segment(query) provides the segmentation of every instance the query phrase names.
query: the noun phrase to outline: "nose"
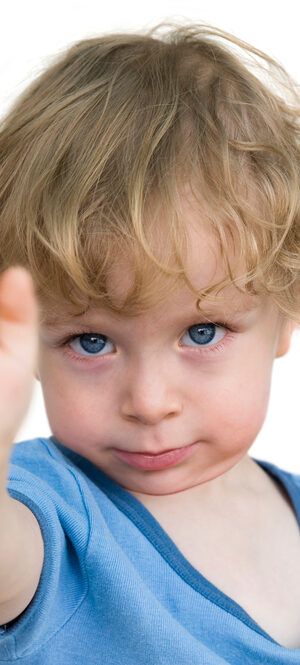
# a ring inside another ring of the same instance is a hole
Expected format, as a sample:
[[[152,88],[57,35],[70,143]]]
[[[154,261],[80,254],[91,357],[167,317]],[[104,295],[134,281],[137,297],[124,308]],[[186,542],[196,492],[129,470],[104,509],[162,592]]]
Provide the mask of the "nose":
[[[175,379],[171,374],[151,361],[147,363],[143,363],[143,367],[140,365],[134,370],[127,372],[126,384],[121,401],[121,414],[124,419],[129,420],[138,421],[146,425],[155,425],[164,419],[178,416],[182,410],[182,400],[180,392],[180,381]]]

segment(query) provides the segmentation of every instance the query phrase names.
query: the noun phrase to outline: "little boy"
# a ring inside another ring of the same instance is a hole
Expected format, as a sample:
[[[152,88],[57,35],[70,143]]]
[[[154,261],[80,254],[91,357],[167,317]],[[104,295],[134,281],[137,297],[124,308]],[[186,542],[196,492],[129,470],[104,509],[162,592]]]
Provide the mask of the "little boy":
[[[24,665],[241,665],[300,663],[300,477],[248,455],[266,415],[273,361],[287,353],[293,331],[300,322],[299,103],[292,81],[270,58],[224,32],[199,24],[137,34],[114,34],[79,42],[56,60],[23,94],[5,119],[0,136],[0,368],[0,470],[0,663]],[[12,445],[28,407],[34,372],[41,383],[52,436]],[[260,79],[259,61],[284,78],[285,92],[295,96],[287,101]],[[248,67],[241,61],[246,53],[256,56]]]

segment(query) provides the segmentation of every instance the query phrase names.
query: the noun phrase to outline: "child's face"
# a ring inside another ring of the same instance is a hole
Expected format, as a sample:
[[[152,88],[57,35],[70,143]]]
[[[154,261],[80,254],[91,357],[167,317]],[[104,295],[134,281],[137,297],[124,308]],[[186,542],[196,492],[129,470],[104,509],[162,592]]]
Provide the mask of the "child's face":
[[[216,325],[208,324],[196,308],[196,296],[183,285],[168,301],[139,316],[124,318],[100,309],[92,309],[81,318],[70,319],[63,327],[44,325],[40,332],[39,373],[51,430],[58,441],[87,458],[123,487],[136,492],[153,495],[171,494],[194,487],[223,474],[243,459],[262,426],[267,409],[273,360],[288,350],[293,327],[289,321],[283,324],[270,300],[240,294],[233,286],[225,290],[218,303],[203,303],[203,311]],[[193,225],[195,214],[188,206],[186,212],[190,227],[191,250],[189,275],[196,287],[205,288],[224,275],[210,237],[202,226],[197,230]],[[168,467],[157,469],[141,469],[121,459],[114,449],[141,453],[160,452],[188,446],[195,442],[199,442],[189,457]],[[123,298],[129,273],[119,267],[115,272],[114,295]],[[216,324],[225,323],[234,328],[233,333]],[[63,345],[65,339],[75,334],[76,338]]]

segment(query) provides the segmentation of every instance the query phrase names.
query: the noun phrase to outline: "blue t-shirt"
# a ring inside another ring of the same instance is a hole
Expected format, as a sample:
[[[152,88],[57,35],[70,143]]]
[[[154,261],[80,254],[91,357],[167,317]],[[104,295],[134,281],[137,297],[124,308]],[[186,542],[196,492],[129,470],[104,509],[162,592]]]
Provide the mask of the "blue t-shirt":
[[[69,450],[50,436],[16,444],[12,453],[8,485],[9,493],[29,507],[37,517],[43,534],[45,549],[45,558],[39,586],[31,603],[18,619],[0,630],[0,663],[24,665],[226,665],[286,665],[300,663],[300,651],[283,647],[268,635],[247,613],[242,607],[213,585],[187,561],[164,530],[142,503],[84,458]],[[286,488],[300,520],[300,476],[284,471],[269,463],[255,460],[269,473],[276,477]]]

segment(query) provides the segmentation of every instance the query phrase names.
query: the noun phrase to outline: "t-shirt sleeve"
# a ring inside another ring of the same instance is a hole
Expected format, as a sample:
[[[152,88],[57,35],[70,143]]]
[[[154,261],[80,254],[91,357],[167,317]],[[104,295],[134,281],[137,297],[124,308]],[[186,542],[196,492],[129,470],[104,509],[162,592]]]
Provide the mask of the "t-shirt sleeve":
[[[0,628],[0,662],[13,658],[23,657],[43,644],[59,631],[77,610],[83,601],[88,591],[88,582],[85,566],[85,559],[90,531],[90,526],[80,479],[72,470],[72,465],[67,464],[59,452],[55,455],[45,440],[37,440],[17,444],[10,464],[7,488],[10,495],[23,503],[33,512],[40,526],[44,542],[44,562],[38,587],[34,597],[22,614],[17,619]]]

